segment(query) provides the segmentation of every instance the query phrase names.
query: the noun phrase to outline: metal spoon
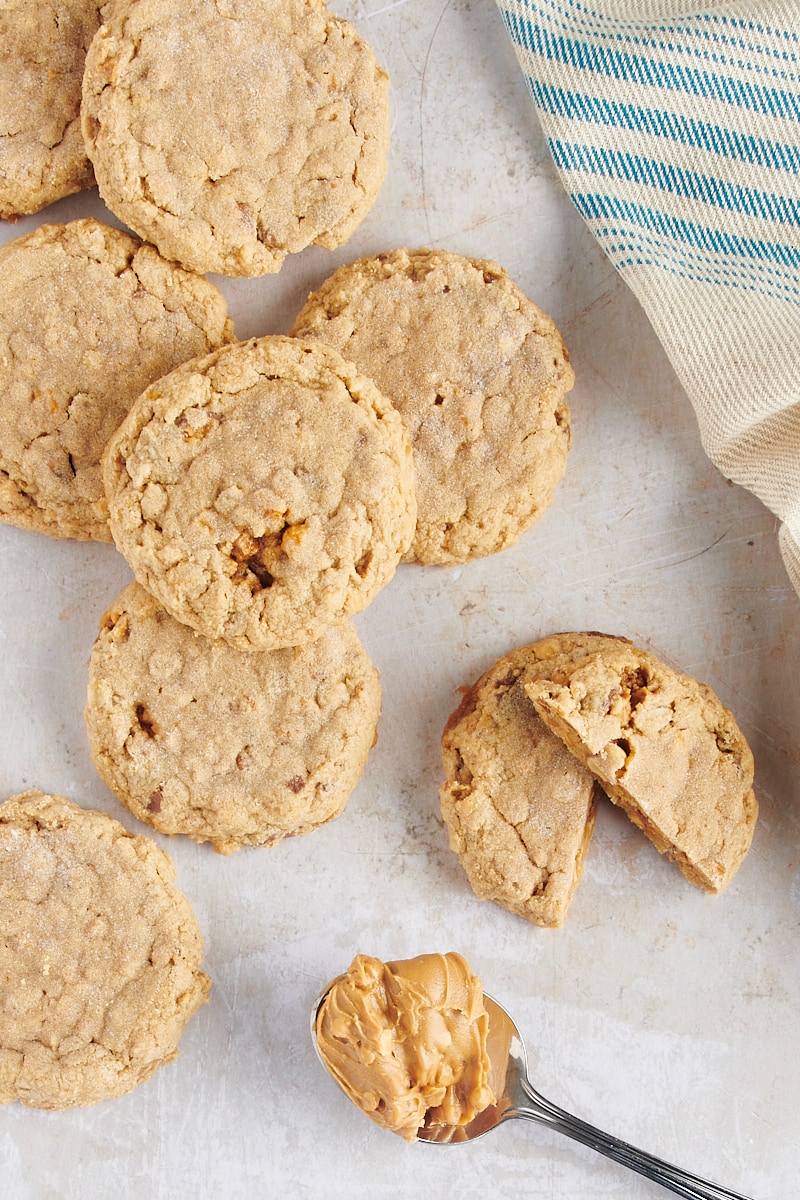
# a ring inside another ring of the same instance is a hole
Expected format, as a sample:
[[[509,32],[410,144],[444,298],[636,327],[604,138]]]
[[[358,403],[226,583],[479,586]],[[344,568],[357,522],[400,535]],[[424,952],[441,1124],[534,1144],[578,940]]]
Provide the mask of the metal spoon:
[[[472,1141],[510,1118],[521,1118],[547,1125],[625,1166],[678,1195],[694,1200],[750,1200],[742,1194],[712,1183],[636,1148],[567,1113],[538,1093],[529,1081],[526,1051],[522,1038],[512,1018],[500,1004],[484,992],[484,1001],[489,1017],[487,1045],[491,1065],[490,1084],[498,1100],[494,1106],[485,1110],[465,1126],[431,1126],[420,1129],[418,1137],[427,1142],[444,1143]],[[315,1048],[320,1058],[316,1035],[317,1016],[331,985],[316,1000],[312,1011],[311,1028]]]

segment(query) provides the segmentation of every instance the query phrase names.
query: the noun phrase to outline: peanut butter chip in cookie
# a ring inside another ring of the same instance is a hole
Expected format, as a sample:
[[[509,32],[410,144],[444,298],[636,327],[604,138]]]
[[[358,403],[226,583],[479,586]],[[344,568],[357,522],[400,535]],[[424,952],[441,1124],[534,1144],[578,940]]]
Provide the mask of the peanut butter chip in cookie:
[[[335,347],[372,379],[400,413],[412,439],[418,504],[417,528],[407,558],[423,564],[453,564],[493,553],[512,545],[546,510],[563,475],[571,440],[569,411],[564,398],[574,378],[562,339],[553,321],[531,302],[496,263],[439,251],[398,249],[340,267],[309,299],[291,329],[296,336],[317,338]]]
[[[151,382],[184,361],[232,340],[232,328],[223,296],[211,283],[166,261],[155,250],[127,234],[90,218],[59,225],[46,225],[0,248],[0,520],[58,537],[111,541],[99,461],[102,451],[136,397]]]
[[[305,647],[250,653],[236,650],[223,641],[199,637],[185,625],[173,619],[150,594],[134,582],[105,614],[90,660],[86,723],[92,758],[102,778],[134,814],[162,832],[212,842],[217,850],[227,854],[244,845],[272,845],[288,836],[307,833],[340,813],[365,766],[375,736],[381,700],[380,681],[350,620],[333,627]]]
[[[291,338],[269,337],[232,345],[180,367],[143,393],[108,445],[103,461],[113,537],[138,579],[175,618],[211,638],[222,638],[241,650],[263,650],[303,644],[364,607],[391,578],[413,535],[416,510],[410,443],[399,417],[370,381],[330,347]]]
[[[183,1028],[206,998],[211,983],[200,969],[202,939],[188,900],[175,888],[172,861],[149,839],[129,834],[119,823],[103,813],[83,809],[63,798],[34,791],[13,798],[0,807],[0,1103],[18,1102],[43,1109],[63,1109],[121,1096],[175,1057]]]
[[[373,204],[384,175],[389,137],[388,77],[350,24],[333,16],[320,0],[116,0],[88,51],[83,88],[83,131],[102,197],[117,216],[166,255],[197,271],[249,277],[279,270],[286,255],[316,243],[332,249],[348,239]]]
[[[751,844],[758,808],[752,788],[754,771],[752,754],[734,718],[709,687],[673,669],[625,639],[595,634],[565,634],[549,637],[536,645],[544,668],[526,682],[526,691],[542,721],[599,781],[606,792],[650,838],[658,850],[672,857],[689,881],[711,892],[721,892],[730,882]]]

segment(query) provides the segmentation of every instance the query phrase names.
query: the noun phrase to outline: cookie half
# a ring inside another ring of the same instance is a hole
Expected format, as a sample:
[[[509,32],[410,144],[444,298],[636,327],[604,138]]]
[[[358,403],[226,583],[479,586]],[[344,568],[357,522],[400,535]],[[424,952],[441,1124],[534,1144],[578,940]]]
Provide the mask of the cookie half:
[[[564,473],[571,440],[569,410],[564,398],[575,378],[555,323],[530,301],[497,263],[441,251],[398,249],[340,267],[309,299],[293,325],[292,334],[325,340],[371,377],[400,413],[412,439],[418,504],[417,528],[407,559],[428,564],[455,564],[512,546],[552,502],[556,486]]]
[[[539,642],[539,656],[550,665],[525,683],[525,691],[543,722],[600,782],[606,792],[648,836],[658,850],[673,859],[690,882],[716,894],[728,885],[752,842],[758,807],[752,788],[754,771],[753,755],[733,716],[709,687],[675,670],[621,637],[566,633]]]
[[[379,677],[362,646],[352,621],[339,624],[305,647],[249,654],[198,635],[171,617],[151,595],[135,583],[127,587],[104,616],[90,659],[86,725],[93,762],[104,781],[134,814],[165,834],[185,834],[197,841],[211,841],[219,852],[229,853],[244,845],[273,845],[285,837],[309,832],[339,814],[361,775],[376,737],[381,698]]]
[[[535,647],[521,647],[502,657],[466,691],[460,704],[447,722],[442,739],[445,779],[440,792],[442,812],[449,833],[451,849],[459,856],[473,890],[479,898],[491,900],[541,926],[561,926],[582,873],[585,853],[592,833],[600,790],[591,774],[542,723],[525,692],[526,681],[537,674],[539,666]]]
[[[0,1103],[18,1102],[43,1109],[63,1109],[121,1096],[176,1056],[183,1028],[206,998],[211,984],[200,968],[203,941],[190,905],[175,886],[172,861],[148,838],[132,835],[106,814],[80,808],[62,797],[30,791],[5,802],[0,813]]]
[[[0,248],[0,520],[58,537],[111,541],[100,466],[101,452],[133,402],[149,383],[183,362],[231,340],[233,335],[224,297],[211,283],[164,260],[155,250],[127,234],[90,218],[57,225],[46,225]]]
[[[242,650],[262,650],[302,644],[321,635],[327,627],[364,608],[392,576],[413,535],[416,510],[410,444],[399,417],[372,383],[330,347],[286,337],[268,337],[231,345],[177,369],[144,392],[109,443],[103,461],[113,537],[138,579],[174,617],[209,637],[222,638]]]
[[[333,16],[321,0],[181,0],[115,0],[88,51],[83,87],[83,132],[101,195],[112,212],[166,255],[197,271],[249,277],[279,270],[285,256],[312,244],[337,247],[351,235],[374,202],[385,172],[389,135],[388,76],[377,64],[371,49],[348,23]]]
[[[86,153],[80,123],[81,86],[87,49],[99,26],[105,4],[98,0],[7,0],[0,8],[0,219],[34,213],[62,197],[91,186],[95,179]]]

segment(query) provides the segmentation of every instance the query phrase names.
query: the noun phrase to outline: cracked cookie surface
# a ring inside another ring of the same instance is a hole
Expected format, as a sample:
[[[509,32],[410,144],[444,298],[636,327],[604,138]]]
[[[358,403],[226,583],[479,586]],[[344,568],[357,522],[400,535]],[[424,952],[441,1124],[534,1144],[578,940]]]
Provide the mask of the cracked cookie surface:
[[[60,198],[93,185],[93,171],[86,154],[80,123],[81,88],[86,51],[100,24],[104,4],[97,0],[38,0],[35,5],[26,0],[6,0],[0,7],[0,218],[34,213]]]
[[[101,452],[133,402],[150,382],[185,361],[233,339],[224,296],[211,283],[164,260],[155,250],[127,234],[89,218],[57,225],[44,225],[0,249],[0,520],[58,537],[111,541],[100,464]]]
[[[715,894],[727,887],[751,844],[757,816],[757,803],[752,789],[754,768],[752,753],[733,716],[709,687],[674,669],[622,638],[594,634],[564,633],[539,642],[539,653],[549,664],[547,671],[526,682],[526,691],[543,722],[596,777],[610,798],[643,830],[659,851],[673,859],[689,881]]]
[[[380,680],[350,620],[331,628],[306,647],[251,653],[236,650],[223,641],[200,637],[171,617],[151,595],[135,583],[126,588],[104,616],[90,659],[86,724],[92,758],[102,778],[135,815],[166,834],[184,834],[198,841],[211,841],[219,852],[229,853],[244,845],[273,845],[285,837],[307,833],[340,814],[361,775],[376,734],[381,698]]]
[[[276,335],[232,345],[176,369],[141,395],[107,447],[103,463],[113,537],[137,578],[175,618],[209,637],[221,637],[241,650],[261,650],[301,644],[320,635],[327,627],[363,609],[392,576],[413,535],[416,510],[410,442],[399,417],[373,384],[329,346]]]
[[[451,848],[459,857],[477,897],[493,901],[536,924],[551,927],[562,925],[583,869],[584,857],[592,832],[600,792],[590,772],[578,762],[540,720],[525,692],[525,680],[535,676],[539,668],[535,645],[518,648],[497,660],[464,694],[460,705],[448,720],[441,740],[445,777],[440,793],[442,812],[449,834]]]
[[[377,64],[369,46],[348,23],[333,16],[321,0],[139,0],[115,0],[87,54],[82,107],[83,132],[102,198],[117,216],[166,255],[199,272],[212,271],[233,276],[255,276],[278,270],[286,256],[315,243],[332,249],[348,239],[373,204],[384,175],[389,138],[388,76]]]
[[[173,862],[148,838],[132,835],[106,814],[82,808],[63,798],[31,790],[0,806],[0,1103],[18,1102],[43,1109],[65,1109],[123,1095],[176,1056],[183,1028],[206,998],[211,983],[201,970],[202,938],[189,902],[175,886]]]
[[[453,564],[493,553],[512,545],[548,507],[564,471],[571,440],[569,410],[563,398],[575,379],[560,334],[551,319],[529,300],[496,263],[441,251],[399,249],[342,266],[312,294],[293,325],[292,334],[320,339],[333,346],[372,378],[398,411],[412,436],[418,504],[417,528],[407,559],[429,564]]]

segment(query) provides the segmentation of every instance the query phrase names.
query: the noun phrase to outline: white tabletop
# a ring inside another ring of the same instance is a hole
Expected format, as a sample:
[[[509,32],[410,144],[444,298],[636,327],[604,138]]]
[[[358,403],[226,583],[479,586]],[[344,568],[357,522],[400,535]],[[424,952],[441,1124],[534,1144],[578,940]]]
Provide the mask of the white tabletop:
[[[310,836],[222,858],[207,846],[153,835],[171,853],[204,932],[212,996],[184,1033],[179,1058],[122,1100],[54,1115],[10,1105],[0,1111],[0,1194],[10,1200],[218,1200],[430,1197],[655,1200],[662,1190],[553,1132],[517,1121],[468,1147],[409,1146],[374,1126],[350,1104],[318,1065],[308,1036],[309,1009],[317,991],[359,951],[388,958],[457,949],[516,1017],[529,1042],[533,1078],[546,1097],[632,1142],[758,1200],[797,1199],[800,1162],[800,827],[798,764],[800,607],[779,560],[775,520],[752,496],[723,479],[701,450],[693,412],[640,309],[600,253],[558,184],[501,19],[490,0],[339,0],[334,10],[355,21],[393,77],[393,139],[388,176],[374,209],[350,243],[335,253],[312,248],[262,280],[221,280],[240,337],[287,330],[307,293],[342,261],[399,246],[434,246],[494,259],[560,324],[575,367],[573,452],[553,506],[511,551],[453,569],[404,566],[356,623],[384,682],[378,744],[343,816]],[[761,816],[752,849],[727,893],[713,898],[694,888],[611,805],[603,805],[582,881],[563,929],[543,930],[472,896],[438,813],[439,736],[461,686],[514,646],[567,628],[624,634],[713,686],[737,716],[755,752]],[[0,526],[0,626],[4,707],[0,748],[0,799],[33,786],[106,810],[137,832],[150,832],[121,807],[93,772],[83,726],[87,657],[103,611],[131,575],[113,546],[65,542]],[[108,213],[92,191],[0,229],[2,241],[47,221]]]

